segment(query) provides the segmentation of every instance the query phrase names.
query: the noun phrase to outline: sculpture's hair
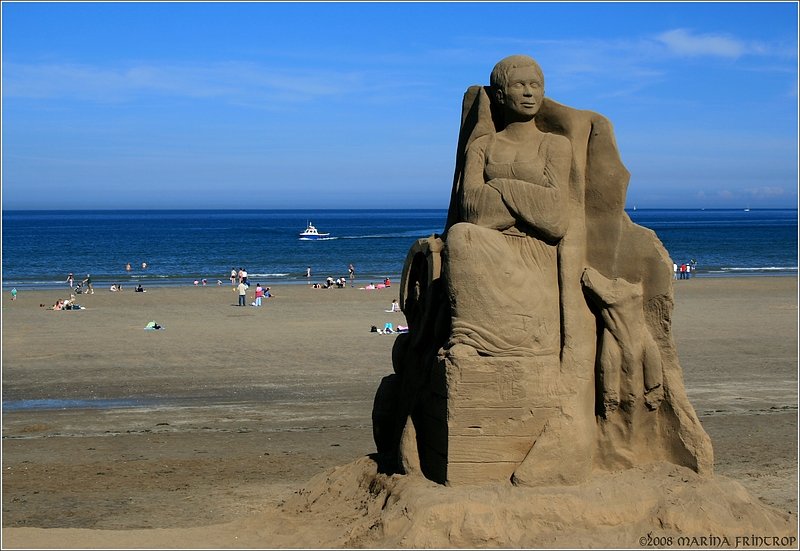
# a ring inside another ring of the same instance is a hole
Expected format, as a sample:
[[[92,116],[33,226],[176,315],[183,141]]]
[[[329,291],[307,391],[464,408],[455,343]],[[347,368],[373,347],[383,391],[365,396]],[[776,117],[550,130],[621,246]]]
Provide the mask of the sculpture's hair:
[[[503,90],[508,82],[508,75],[511,70],[515,68],[533,66],[544,85],[544,78],[542,70],[538,63],[532,57],[525,55],[513,55],[505,58],[498,62],[493,69],[490,76],[490,84],[493,90]]]

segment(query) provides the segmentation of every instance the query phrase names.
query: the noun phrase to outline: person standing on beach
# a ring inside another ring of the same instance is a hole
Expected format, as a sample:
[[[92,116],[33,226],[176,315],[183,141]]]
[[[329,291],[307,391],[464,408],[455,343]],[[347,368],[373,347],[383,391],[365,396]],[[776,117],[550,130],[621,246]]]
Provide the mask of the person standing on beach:
[[[93,288],[92,281],[90,274],[87,274],[86,278],[82,281],[87,287],[90,292],[90,294],[94,294],[94,292]]]
[[[351,287],[354,287],[355,274],[355,270],[354,266],[351,262],[348,267],[350,283],[351,283]]]
[[[71,290],[74,286],[74,277],[73,273],[69,273],[66,281]]]
[[[232,285],[235,289],[236,285],[237,271],[234,267],[231,271],[230,276],[230,280]]]
[[[11,300],[14,301],[16,300],[17,294],[17,290],[14,286],[14,288],[12,288],[10,292],[11,294]]]
[[[253,306],[259,307],[262,306],[262,300],[264,296],[264,289],[258,282],[255,289]]]
[[[238,290],[238,306],[242,307],[246,305],[246,296],[248,287],[244,281],[240,281],[237,288]]]

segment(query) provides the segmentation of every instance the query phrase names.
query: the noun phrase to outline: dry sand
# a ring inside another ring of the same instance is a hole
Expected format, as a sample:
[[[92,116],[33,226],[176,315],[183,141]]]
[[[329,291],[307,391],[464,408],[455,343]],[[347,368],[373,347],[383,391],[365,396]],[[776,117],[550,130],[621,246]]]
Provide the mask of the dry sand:
[[[146,293],[95,291],[95,295],[77,297],[87,310],[56,312],[43,309],[65,294],[56,291],[20,292],[17,301],[3,300],[3,399],[6,406],[25,399],[109,400],[105,407],[9,411],[3,415],[3,547],[251,547],[425,546],[429,545],[494,546],[471,531],[447,542],[430,539],[380,540],[359,509],[336,511],[337,500],[364,501],[356,488],[372,467],[365,456],[374,451],[370,419],[373,397],[382,376],[390,374],[392,337],[369,332],[370,326],[405,322],[402,313],[386,313],[398,288],[370,291],[351,289],[314,290],[302,285],[280,286],[262,308],[239,308],[230,285],[202,288],[152,288]],[[777,278],[696,279],[676,282],[673,326],[688,394],[714,444],[718,492],[737,493],[738,482],[757,500],[781,512],[797,525],[797,320],[797,278]],[[563,540],[533,540],[530,545],[603,546],[603,540],[567,531]],[[352,483],[333,497],[318,492],[346,482]],[[392,495],[385,485],[403,485],[394,479],[369,493]],[[157,320],[166,330],[143,331],[149,320]],[[327,515],[323,523],[308,522],[313,511]],[[633,531],[626,547],[639,547]]]

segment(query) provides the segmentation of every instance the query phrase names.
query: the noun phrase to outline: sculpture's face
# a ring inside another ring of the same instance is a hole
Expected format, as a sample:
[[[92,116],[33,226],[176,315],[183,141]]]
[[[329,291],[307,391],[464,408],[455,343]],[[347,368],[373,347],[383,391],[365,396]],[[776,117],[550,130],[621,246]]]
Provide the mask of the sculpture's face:
[[[526,118],[532,117],[539,111],[544,95],[544,88],[542,80],[539,74],[533,66],[512,68],[509,72],[507,83],[504,90],[499,94],[498,99],[507,111]]]

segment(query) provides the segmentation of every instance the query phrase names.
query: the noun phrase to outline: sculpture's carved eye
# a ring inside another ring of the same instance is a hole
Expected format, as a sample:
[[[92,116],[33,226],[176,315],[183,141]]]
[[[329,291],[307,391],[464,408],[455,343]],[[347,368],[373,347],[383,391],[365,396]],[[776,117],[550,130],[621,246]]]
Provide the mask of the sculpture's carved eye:
[[[517,81],[509,84],[509,89],[520,90],[527,88],[530,88],[535,90],[541,88],[541,83],[536,80],[529,81]]]

